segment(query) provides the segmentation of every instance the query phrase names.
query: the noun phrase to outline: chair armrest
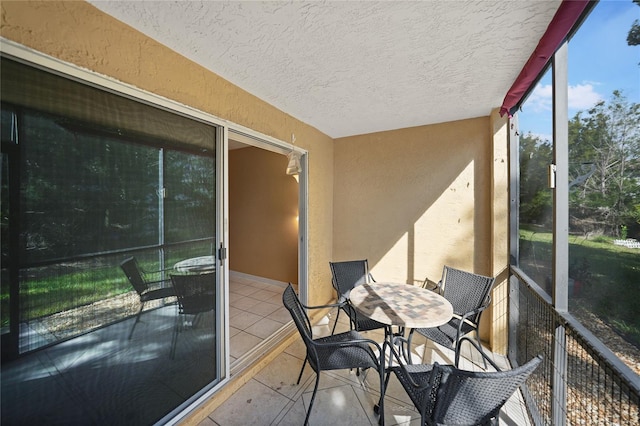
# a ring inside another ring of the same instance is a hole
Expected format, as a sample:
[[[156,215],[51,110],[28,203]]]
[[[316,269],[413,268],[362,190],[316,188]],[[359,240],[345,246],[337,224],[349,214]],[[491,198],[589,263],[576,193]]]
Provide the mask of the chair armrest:
[[[346,302],[321,305],[317,305],[313,306],[301,304],[305,309],[318,309],[335,308],[339,308],[348,302],[344,301]]]
[[[490,294],[488,294],[480,307],[478,307],[478,308],[463,314],[461,317],[461,322],[463,322],[468,318],[471,316],[479,315],[480,314],[489,306],[491,302],[491,298]]]
[[[175,271],[174,267],[164,269],[149,271],[139,267],[140,271],[143,276],[153,276],[155,275],[173,271],[174,273]]]
[[[428,277],[423,280],[422,288],[432,291],[433,291],[441,295],[442,295],[441,286],[442,286],[442,282],[440,281],[437,283],[432,282]]]
[[[460,316],[461,322],[463,322],[468,319],[468,318],[479,314],[484,311],[484,310],[488,307],[484,305],[480,307],[471,311],[465,313]]]
[[[157,284],[166,283],[166,282],[171,283],[171,278],[166,278],[168,279],[156,280],[150,281],[146,281],[146,284],[149,285]]]
[[[369,344],[374,346],[378,349],[379,353],[384,354],[384,352],[382,352],[382,348],[379,343],[373,340],[362,337],[357,339],[348,340],[340,342],[323,342],[313,341],[313,345],[323,347],[344,347],[357,346],[363,344]]]
[[[487,308],[490,305],[491,301],[491,293],[489,292],[486,297],[481,306],[481,307],[483,310]]]
[[[465,322],[468,322],[469,325],[477,327],[474,321],[469,320],[470,317],[478,316],[478,323],[479,321],[479,316],[486,308],[486,306],[482,306],[466,313],[459,317],[459,320],[457,330],[457,335],[458,337],[462,335],[462,327]]]

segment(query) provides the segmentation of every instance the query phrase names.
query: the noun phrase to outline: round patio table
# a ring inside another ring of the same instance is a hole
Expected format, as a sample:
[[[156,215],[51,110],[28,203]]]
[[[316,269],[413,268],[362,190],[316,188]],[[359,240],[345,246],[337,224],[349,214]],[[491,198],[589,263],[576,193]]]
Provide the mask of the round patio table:
[[[416,286],[401,283],[383,282],[361,284],[351,290],[349,298],[351,303],[361,314],[386,325],[410,328],[428,328],[440,326],[448,322],[453,316],[452,304],[443,297],[432,291]]]
[[[176,263],[174,266],[174,270],[183,273],[202,273],[211,272],[215,271],[215,259],[213,255],[209,255],[207,256],[203,256],[191,258],[186,259]]]

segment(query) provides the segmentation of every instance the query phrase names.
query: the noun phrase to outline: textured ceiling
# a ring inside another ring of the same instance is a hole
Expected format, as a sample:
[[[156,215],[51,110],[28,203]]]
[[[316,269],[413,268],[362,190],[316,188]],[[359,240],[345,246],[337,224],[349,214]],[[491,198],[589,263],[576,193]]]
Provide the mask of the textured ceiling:
[[[387,1],[383,2],[311,1],[276,2],[216,1],[90,1],[93,5],[285,112],[313,126],[333,138],[489,115],[492,108],[500,107],[504,96],[532,52],[560,4],[559,0],[535,1]]]

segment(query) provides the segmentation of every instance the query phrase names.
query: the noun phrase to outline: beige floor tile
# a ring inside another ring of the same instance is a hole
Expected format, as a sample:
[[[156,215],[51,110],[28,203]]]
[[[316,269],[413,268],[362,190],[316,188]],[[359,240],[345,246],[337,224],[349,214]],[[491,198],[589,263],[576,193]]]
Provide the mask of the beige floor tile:
[[[306,348],[301,338],[299,338],[286,348],[284,352],[294,356],[301,360],[304,360],[306,356]]]
[[[280,426],[298,426],[303,425],[306,414],[306,409],[303,402],[301,397],[288,405],[282,412],[280,417],[276,419],[275,425]],[[315,423],[315,419],[311,418],[309,425],[312,426],[322,423]],[[342,423],[334,423],[333,426],[337,426],[342,425]]]
[[[253,314],[245,311],[240,314],[230,318],[230,326],[243,330],[259,321],[264,318],[262,316]]]
[[[272,298],[278,295],[279,294],[274,291],[270,289],[260,289],[248,296],[261,301],[263,301]]]
[[[228,426],[265,425],[270,425],[276,419],[291,400],[279,393],[271,389],[267,386],[255,380],[250,380],[209,416],[213,420],[221,425]]]
[[[351,385],[345,384],[344,385],[321,388],[318,391],[311,411],[310,420],[310,424],[317,425],[334,425],[338,424],[347,425],[367,425],[371,424],[369,417],[360,403],[355,389]],[[310,392],[303,393],[302,398],[306,408],[308,408],[312,395],[313,387],[310,387]]]
[[[198,422],[198,426],[218,426],[220,425],[211,419],[212,418],[207,417],[199,423]]]
[[[291,316],[289,312],[283,307],[279,307],[277,310],[267,316],[267,318],[280,322],[284,324],[290,322],[291,320]]]
[[[273,313],[282,307],[282,304],[278,305],[266,302],[262,302],[252,307],[251,312],[255,314],[266,317]]]
[[[242,310],[234,307],[230,305],[229,310],[229,318],[232,318],[236,316],[245,312],[245,311]]]
[[[234,336],[230,338],[230,355],[236,358],[240,357],[260,343],[263,339],[242,331]]]
[[[260,301],[255,299],[248,296],[244,297],[240,298],[232,302],[231,305],[239,309],[241,309],[245,311],[252,311],[252,308],[259,304],[264,303]]]
[[[246,297],[254,291],[250,286],[242,285],[230,285],[229,288],[230,302],[232,302],[237,299],[242,297]]]
[[[302,392],[302,387],[296,383],[303,361],[300,359],[284,352],[279,355],[270,363],[268,368],[265,368],[255,376],[255,380],[259,381],[274,390],[290,398],[293,398]],[[301,381],[303,385],[313,373],[312,369],[308,365]]]
[[[273,304],[282,305],[282,292],[279,292],[267,299],[265,299],[265,302],[271,303]]]
[[[248,333],[264,339],[268,337],[274,333],[284,325],[279,322],[266,318],[263,318],[258,321],[252,325],[246,328],[245,331]]]

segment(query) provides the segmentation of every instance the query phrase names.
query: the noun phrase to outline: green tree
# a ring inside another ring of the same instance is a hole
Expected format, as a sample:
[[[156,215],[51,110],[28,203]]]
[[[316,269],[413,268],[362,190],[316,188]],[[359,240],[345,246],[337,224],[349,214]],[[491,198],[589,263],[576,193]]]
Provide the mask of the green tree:
[[[573,188],[570,200],[571,216],[578,221],[588,221],[592,229],[611,235],[618,235],[621,226],[637,223],[640,194],[640,105],[628,102],[621,92],[615,90],[609,102],[601,101],[585,113],[580,112],[569,122],[569,158],[575,169],[574,175],[584,172],[584,165],[589,164],[593,173],[581,186]]]
[[[629,46],[633,46],[640,45],[640,21],[636,19],[633,23],[629,31],[627,38],[627,42]],[[640,0],[632,0],[636,5],[640,6]]]
[[[549,189],[547,180],[548,166],[552,161],[552,147],[549,141],[542,140],[541,138],[530,133],[520,136],[520,221],[527,223],[549,224],[551,207],[552,207],[552,195]]]

